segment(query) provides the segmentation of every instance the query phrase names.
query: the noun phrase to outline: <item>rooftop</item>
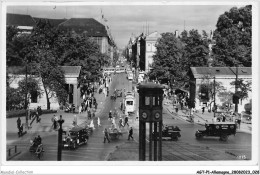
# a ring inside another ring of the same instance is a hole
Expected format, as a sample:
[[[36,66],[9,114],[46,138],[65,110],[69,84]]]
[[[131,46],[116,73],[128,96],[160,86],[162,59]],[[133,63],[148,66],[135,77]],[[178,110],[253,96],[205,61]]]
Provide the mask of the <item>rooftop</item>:
[[[221,76],[232,77],[236,76],[236,67],[191,67],[191,71],[193,74],[195,78],[201,78],[201,77],[206,75],[213,76]],[[252,76],[252,68],[250,67],[239,67],[237,68],[238,76]]]
[[[69,19],[54,19],[40,18],[33,17],[33,19],[34,19],[36,23],[40,20],[48,20],[53,27],[56,27],[60,24],[66,21],[67,20]]]
[[[59,29],[67,31],[74,31],[78,34],[84,33],[85,34],[88,36],[97,37],[108,37],[107,31],[104,25],[92,18],[72,18],[58,25]]]
[[[13,14],[7,13],[7,16],[6,25],[11,26],[35,26],[36,23],[35,22],[33,18],[29,15],[17,14]]]
[[[64,71],[65,77],[68,76],[78,77],[80,73],[81,67],[82,66],[60,66],[63,71]]]

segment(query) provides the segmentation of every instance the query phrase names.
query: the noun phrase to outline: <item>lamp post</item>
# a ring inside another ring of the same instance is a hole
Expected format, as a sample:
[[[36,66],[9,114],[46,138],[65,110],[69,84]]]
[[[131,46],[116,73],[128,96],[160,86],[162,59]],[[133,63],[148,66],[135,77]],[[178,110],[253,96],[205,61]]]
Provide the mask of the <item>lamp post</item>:
[[[214,92],[213,90],[214,96],[214,117],[215,119],[216,106],[216,101],[215,103],[216,98],[215,100],[216,95],[215,92],[216,94],[215,89],[215,77],[214,75],[213,86],[214,90],[213,88]]]
[[[62,115],[60,115],[60,120],[59,118],[58,122],[60,126],[58,132],[58,148],[57,161],[61,161],[62,155],[62,131],[63,133],[62,129],[62,125],[64,122],[63,118],[62,120]]]
[[[236,73],[235,86],[235,94],[237,94],[238,88],[238,68],[236,64]],[[239,112],[238,111],[238,104],[236,101],[235,106],[235,113]]]
[[[25,72],[25,103],[24,108],[26,111],[26,126],[28,129],[28,108],[27,95],[28,91],[27,82],[27,75],[28,77],[27,72],[27,61],[26,59]]]

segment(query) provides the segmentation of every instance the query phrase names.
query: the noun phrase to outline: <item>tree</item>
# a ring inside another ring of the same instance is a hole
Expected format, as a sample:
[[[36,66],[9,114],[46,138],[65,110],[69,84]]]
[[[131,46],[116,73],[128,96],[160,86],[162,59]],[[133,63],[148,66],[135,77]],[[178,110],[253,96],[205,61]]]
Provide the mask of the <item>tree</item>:
[[[24,105],[23,106],[24,101],[23,94],[19,91],[18,87],[16,90],[16,88],[12,88],[8,86],[7,85],[6,92],[6,110],[18,109],[22,109]]]
[[[214,101],[214,95],[217,95],[221,97],[226,93],[226,89],[222,84],[221,82],[215,80],[215,84],[211,76],[209,75],[204,75],[202,79],[201,86],[199,88],[199,92],[203,91],[208,93],[208,99],[207,97],[206,101],[210,101],[210,111],[211,109],[211,105]],[[201,96],[198,97],[201,98]],[[214,93],[215,91],[215,94]]]
[[[158,39],[156,46],[157,50],[154,56],[153,57],[154,61],[152,65],[152,69],[149,74],[149,78],[154,80],[156,79],[160,81],[162,83],[168,83],[173,77],[176,83],[178,83],[183,82],[184,76],[184,71],[182,68],[182,61],[184,53],[184,49],[183,45],[180,40],[175,37],[173,33],[164,33],[160,35],[162,36],[162,37]]]
[[[36,92],[38,97],[39,96],[43,95],[42,94],[42,90],[40,89],[39,82],[37,79],[32,76],[31,76],[27,78],[27,92],[26,91],[25,85],[26,83],[25,78],[22,80],[18,82],[18,88],[21,95],[22,96],[27,93],[27,97],[27,99],[28,97],[27,102],[29,102],[29,94],[33,94],[31,93]]]
[[[18,28],[12,26],[8,26],[7,28],[6,41],[6,59],[7,65],[8,67],[13,66],[19,66],[24,65],[24,58],[26,53],[25,52],[24,48],[28,45],[29,39],[28,34],[19,34],[19,29],[16,29]]]
[[[66,82],[65,81],[64,73],[61,69],[58,64],[59,58],[55,57],[56,53],[54,52],[55,42],[58,39],[59,31],[51,27],[50,23],[47,21],[42,21],[40,20],[37,24],[35,28],[34,28],[30,37],[30,43],[26,49],[28,53],[26,57],[30,67],[32,68],[31,73],[36,76],[39,76],[42,82],[46,96],[47,104],[47,109],[50,109],[50,98],[57,97],[60,103],[65,101],[67,94],[65,87]]]
[[[219,17],[216,26],[217,28],[214,33],[214,39],[217,43],[212,48],[214,60],[213,65],[216,66],[226,66],[230,67],[239,66],[252,67],[252,47],[251,43],[252,37],[252,7],[253,6],[249,5],[244,7],[239,8],[235,7],[231,8],[229,12],[226,12]]]
[[[237,82],[235,81],[232,81],[230,84],[234,86],[235,86],[236,83],[237,83],[237,88],[239,89],[236,94],[239,98],[241,101],[247,98],[248,98],[248,92],[251,92],[252,91],[251,86],[252,86],[252,82],[250,81],[245,81],[242,79],[238,79]]]
[[[187,71],[188,71],[190,67],[194,67],[207,66],[208,60],[209,49],[208,44],[209,46],[208,40],[204,38],[208,36],[207,35],[205,31],[203,33],[203,37],[199,34],[197,30],[191,29],[188,36],[187,31],[183,31],[181,35],[182,35],[182,38],[181,39],[185,46],[185,56],[183,62],[183,68]]]
[[[81,66],[81,71],[79,79],[79,86],[84,85],[89,82],[92,82],[98,79],[101,75],[100,69],[105,65],[108,64],[109,57],[106,55],[101,53],[99,47],[96,42],[95,42],[90,38],[87,37],[83,35],[73,35],[70,33],[66,33],[68,34],[61,35],[59,36],[57,41],[55,43],[55,48],[54,48],[56,56],[58,59],[58,64],[60,65],[73,66]]]

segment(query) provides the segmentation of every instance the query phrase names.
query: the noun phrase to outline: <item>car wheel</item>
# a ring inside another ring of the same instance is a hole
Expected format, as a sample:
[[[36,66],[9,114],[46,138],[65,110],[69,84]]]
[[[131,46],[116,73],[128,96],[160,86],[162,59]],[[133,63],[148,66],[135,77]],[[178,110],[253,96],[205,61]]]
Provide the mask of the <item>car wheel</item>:
[[[197,139],[203,138],[202,137],[202,135],[198,133],[195,134],[195,135]]]
[[[226,134],[224,134],[220,136],[220,141],[227,141],[228,137]]]
[[[172,141],[177,141],[178,139],[178,137],[176,136],[172,136]]]

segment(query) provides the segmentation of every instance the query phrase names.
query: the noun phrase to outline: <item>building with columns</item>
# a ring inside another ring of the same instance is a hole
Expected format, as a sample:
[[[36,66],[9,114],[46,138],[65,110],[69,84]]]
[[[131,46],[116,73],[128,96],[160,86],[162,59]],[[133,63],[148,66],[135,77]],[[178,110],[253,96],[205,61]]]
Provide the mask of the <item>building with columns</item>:
[[[218,107],[222,107],[226,102],[233,103],[232,97],[235,92],[235,85],[231,85],[231,82],[235,82],[237,76],[237,80],[242,79],[244,83],[248,82],[252,82],[252,67],[237,67],[239,68],[231,67],[191,67],[189,72],[187,73],[190,78],[190,97],[195,103],[195,108],[200,109],[204,106],[210,107],[212,110],[214,100],[211,96],[209,92],[206,87],[209,87],[209,89],[214,89],[213,85],[215,79],[216,89],[215,102]],[[240,113],[245,110],[244,105],[251,102],[252,96],[252,92],[248,90],[248,98],[239,101],[238,108],[238,112]],[[221,90],[221,93],[217,90],[221,85],[224,89]],[[241,89],[236,89],[239,91]]]
[[[66,85],[65,89],[67,90],[68,94],[68,98],[67,102],[71,104],[75,104],[77,108],[80,104],[81,100],[80,95],[80,88],[78,88],[78,79],[80,74],[81,68],[81,66],[61,66],[61,68],[64,72],[65,79],[66,83]],[[38,77],[33,77],[37,80],[41,90],[43,93],[39,96],[37,96],[37,93],[30,92],[29,96],[29,109],[36,109],[39,105],[43,109],[47,109],[47,103],[46,96],[41,79]],[[8,75],[10,78],[10,87],[14,88],[18,88],[18,84],[21,80],[25,79],[25,73],[16,74],[8,73]],[[60,108],[60,106],[56,97],[51,97],[50,102],[50,109],[56,110]],[[30,76],[32,75],[28,75],[28,77]]]

